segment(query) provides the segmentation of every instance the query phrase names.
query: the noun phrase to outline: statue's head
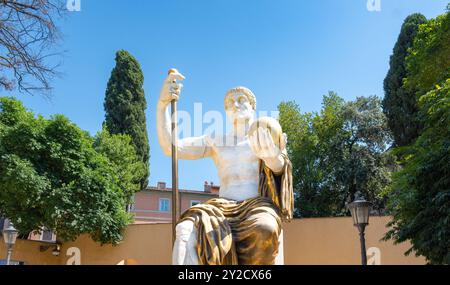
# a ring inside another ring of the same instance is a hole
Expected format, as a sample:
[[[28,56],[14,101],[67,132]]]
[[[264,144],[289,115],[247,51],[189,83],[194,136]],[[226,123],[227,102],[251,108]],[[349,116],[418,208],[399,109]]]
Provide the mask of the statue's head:
[[[237,121],[250,121],[253,119],[254,113],[256,109],[256,98],[252,91],[245,87],[237,87],[230,90],[226,93],[224,101],[225,105],[225,110],[228,117],[231,123],[235,123]]]

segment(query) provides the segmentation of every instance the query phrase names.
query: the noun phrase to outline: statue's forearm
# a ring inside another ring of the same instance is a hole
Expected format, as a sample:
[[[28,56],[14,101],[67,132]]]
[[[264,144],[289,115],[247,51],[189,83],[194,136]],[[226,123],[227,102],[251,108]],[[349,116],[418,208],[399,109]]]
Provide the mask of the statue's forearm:
[[[165,155],[170,156],[172,148],[171,144],[172,140],[171,131],[171,120],[170,115],[168,111],[168,105],[160,101],[157,106],[157,117],[156,119],[158,140],[160,145]]]

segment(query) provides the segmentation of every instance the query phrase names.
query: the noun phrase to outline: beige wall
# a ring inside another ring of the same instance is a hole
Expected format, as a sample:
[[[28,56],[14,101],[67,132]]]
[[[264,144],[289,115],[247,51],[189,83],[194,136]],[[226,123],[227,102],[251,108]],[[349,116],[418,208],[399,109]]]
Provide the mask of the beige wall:
[[[298,219],[284,225],[285,259],[285,264],[360,264],[361,260],[359,235],[357,229],[353,225],[351,218],[347,217],[341,218],[322,218]],[[366,229],[366,248],[377,247],[380,252],[380,260],[382,265],[393,264],[424,264],[426,260],[412,256],[405,257],[403,253],[410,247],[410,243],[404,243],[399,245],[395,245],[390,241],[386,242],[380,241],[387,230],[386,225],[390,218],[388,217],[370,217],[370,224]],[[379,256],[368,256],[368,263]]]
[[[38,241],[28,240],[17,240],[13,251],[12,260],[17,261],[25,261],[27,265],[33,265],[37,264],[44,265],[57,265],[62,264],[62,256],[58,256],[56,257],[52,255],[52,248],[44,252],[40,252],[40,246],[46,244]],[[0,259],[5,259],[6,255],[5,244],[4,246],[3,239],[0,242]]]
[[[80,264],[171,264],[171,224],[136,224],[130,226],[126,229],[124,242],[117,246],[103,245],[93,242],[88,236],[83,235],[74,242],[64,243],[61,248],[61,253],[59,257],[51,256],[51,249],[43,253],[39,252],[39,243],[32,241],[18,241],[14,251],[13,259],[23,260],[30,264],[66,264],[68,260],[74,260],[73,256],[65,256],[68,250],[75,247],[80,250]],[[315,218],[295,220],[284,225],[284,255],[286,264],[360,264],[360,256],[359,237],[356,229],[352,224],[351,218]],[[366,230],[366,241],[367,249],[376,247],[380,251],[379,259],[382,264],[425,264],[424,259],[412,256],[406,257],[402,254],[408,249],[409,244],[394,245],[390,242],[384,242],[380,241],[386,230],[385,226],[389,219],[388,217],[371,217],[370,224]],[[5,256],[4,246],[0,244],[0,255]],[[369,262],[376,258],[368,256]]]
[[[63,243],[61,255],[65,254],[70,247],[79,247],[81,254],[81,264],[117,264],[124,260],[134,260],[138,264],[143,264],[162,265],[171,263],[171,224],[135,224],[128,227],[125,233],[124,240],[120,245],[116,246],[107,245],[101,246],[97,243],[93,242],[87,235],[83,235],[74,242]]]

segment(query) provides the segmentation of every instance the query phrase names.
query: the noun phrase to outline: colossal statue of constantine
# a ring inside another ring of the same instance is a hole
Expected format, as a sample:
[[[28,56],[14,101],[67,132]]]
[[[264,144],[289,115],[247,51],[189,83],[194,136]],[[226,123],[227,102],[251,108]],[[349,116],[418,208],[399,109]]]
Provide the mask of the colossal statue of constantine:
[[[286,152],[286,137],[280,130],[276,132],[264,126],[252,126],[256,105],[256,98],[250,90],[244,87],[238,87],[227,91],[225,98],[225,109],[227,116],[233,127],[229,134],[212,137],[208,135],[178,139],[176,146],[179,159],[191,160],[205,158],[212,158],[217,168],[220,181],[219,197],[191,207],[181,217],[176,227],[176,237],[173,253],[173,264],[182,265],[208,264],[212,265],[225,264],[275,264],[279,249],[282,220],[291,220],[293,212],[292,167]],[[170,157],[172,151],[171,122],[168,106],[172,100],[178,100],[183,86],[180,82],[186,78],[180,73],[176,71],[169,74],[163,84],[157,108],[157,130],[159,143],[164,153]]]

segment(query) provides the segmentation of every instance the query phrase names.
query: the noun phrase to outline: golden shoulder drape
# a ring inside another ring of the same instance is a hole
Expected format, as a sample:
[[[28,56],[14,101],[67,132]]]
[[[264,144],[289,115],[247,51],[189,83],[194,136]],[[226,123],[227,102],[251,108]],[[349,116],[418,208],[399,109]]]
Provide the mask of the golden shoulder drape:
[[[285,162],[283,170],[279,175],[275,175],[262,161],[260,165],[260,171],[259,192],[262,197],[267,197],[280,209],[282,221],[290,221],[293,217],[294,203],[293,188],[292,165],[286,153],[282,153]]]
[[[205,203],[195,205],[183,213],[179,222],[187,220],[193,221],[197,229],[197,251],[200,264],[206,265],[267,264],[273,264],[278,252],[278,240],[281,230],[281,222],[292,219],[293,213],[292,165],[287,155],[283,154],[285,162],[284,168],[280,174],[274,174],[262,161],[260,165],[259,189],[260,197],[245,200],[239,202],[222,198],[211,199]]]

